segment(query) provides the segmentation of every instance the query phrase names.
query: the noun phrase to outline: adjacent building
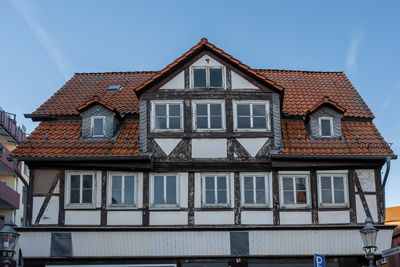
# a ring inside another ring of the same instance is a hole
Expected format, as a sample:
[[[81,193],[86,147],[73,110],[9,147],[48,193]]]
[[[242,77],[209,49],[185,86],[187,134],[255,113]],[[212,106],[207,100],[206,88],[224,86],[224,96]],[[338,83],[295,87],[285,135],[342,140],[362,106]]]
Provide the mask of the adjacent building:
[[[106,265],[110,266],[133,265],[198,267],[202,266],[230,267],[293,266],[313,266],[313,253],[326,255],[327,266],[361,266],[365,260],[359,233],[366,217],[371,217],[379,231],[377,243],[378,253],[389,248],[393,227],[384,225],[384,189],[381,184],[381,171],[386,162],[396,157],[373,123],[374,115],[343,72],[326,72],[253,69],[202,38],[198,44],[160,71],[93,73],[77,73],[59,90],[28,117],[40,123],[33,133],[10,155],[14,160],[26,162],[30,169],[27,212],[27,227],[19,228],[22,256],[26,266]]]

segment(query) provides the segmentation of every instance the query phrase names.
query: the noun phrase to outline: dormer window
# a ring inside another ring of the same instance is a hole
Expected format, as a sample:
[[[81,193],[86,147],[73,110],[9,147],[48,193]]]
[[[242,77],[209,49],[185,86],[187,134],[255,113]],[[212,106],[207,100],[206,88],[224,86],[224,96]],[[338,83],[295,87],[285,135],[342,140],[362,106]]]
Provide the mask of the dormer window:
[[[332,137],[333,135],[333,118],[331,117],[321,117],[319,118],[319,122],[320,136],[323,137]]]
[[[224,86],[223,68],[221,67],[194,67],[192,70],[192,87],[195,88],[223,88]]]
[[[95,137],[104,137],[105,135],[104,131],[105,127],[105,117],[103,116],[92,116],[91,119],[91,124],[92,136]]]

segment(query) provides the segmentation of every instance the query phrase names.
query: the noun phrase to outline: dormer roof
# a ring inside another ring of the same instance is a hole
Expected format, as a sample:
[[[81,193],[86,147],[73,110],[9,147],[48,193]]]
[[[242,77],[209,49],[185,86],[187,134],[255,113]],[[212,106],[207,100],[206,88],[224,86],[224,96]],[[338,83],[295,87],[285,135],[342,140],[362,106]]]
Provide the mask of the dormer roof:
[[[330,100],[328,96],[324,96],[322,100],[315,105],[310,109],[307,112],[307,114],[310,114],[314,112],[323,106],[330,106],[330,107],[335,109],[342,113],[343,113],[347,110],[346,109],[336,102],[332,100]]]
[[[80,112],[80,113],[85,110],[97,104],[101,105],[105,107],[111,111],[115,111],[116,109],[112,106],[108,104],[103,101],[102,101],[97,95],[92,98],[94,99],[89,100],[85,103],[77,108],[78,112]]]

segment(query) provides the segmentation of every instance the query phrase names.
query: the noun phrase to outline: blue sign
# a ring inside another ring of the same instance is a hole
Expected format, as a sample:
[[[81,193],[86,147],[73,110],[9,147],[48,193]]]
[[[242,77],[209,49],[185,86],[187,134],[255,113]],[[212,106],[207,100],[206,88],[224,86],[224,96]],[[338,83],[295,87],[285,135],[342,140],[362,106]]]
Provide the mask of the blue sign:
[[[314,267],[325,267],[325,257],[324,255],[314,254]]]

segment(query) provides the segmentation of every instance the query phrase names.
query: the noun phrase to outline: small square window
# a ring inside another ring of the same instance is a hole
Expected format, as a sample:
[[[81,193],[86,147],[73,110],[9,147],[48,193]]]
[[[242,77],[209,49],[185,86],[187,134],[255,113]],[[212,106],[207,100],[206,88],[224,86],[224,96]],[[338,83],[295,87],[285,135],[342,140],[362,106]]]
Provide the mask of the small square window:
[[[192,87],[195,88],[223,88],[224,86],[223,67],[194,67],[192,70],[192,76],[193,74],[192,83]]]
[[[135,174],[129,173],[121,173],[111,172],[108,176],[108,194],[107,201],[109,207],[135,207],[137,202],[136,191],[137,193],[137,178]]]
[[[95,176],[93,172],[66,172],[66,185],[65,190],[66,194],[66,206],[94,206],[95,190]]]
[[[333,135],[333,121],[331,117],[321,117],[319,118],[320,132],[320,136],[323,137],[332,137]]]
[[[152,108],[151,125],[153,131],[183,131],[183,108],[182,101],[171,102],[159,101],[152,101]]]
[[[319,204],[321,207],[326,206],[328,207],[337,206],[341,207],[346,206],[348,202],[347,175],[343,173],[326,172],[326,173],[322,172],[318,174],[319,200]]]
[[[155,174],[151,176],[150,186],[150,190],[151,194],[150,195],[151,203],[150,203],[153,208],[176,208],[180,206],[179,202],[179,198],[178,175],[174,174]]]
[[[302,175],[298,174],[288,175],[280,175],[280,189],[281,207],[305,207],[309,206],[309,175]]]
[[[91,124],[92,136],[95,137],[104,137],[105,135],[104,131],[105,125],[105,117],[103,116],[93,116],[91,119]]]
[[[221,101],[203,101],[193,101],[192,105],[193,107],[193,128],[197,130],[221,130],[225,129],[224,112],[224,103]]]
[[[203,183],[203,207],[212,206],[225,206],[223,207],[229,206],[230,201],[229,195],[230,197],[229,191],[230,193],[229,184],[229,174],[204,174],[202,179]]]

